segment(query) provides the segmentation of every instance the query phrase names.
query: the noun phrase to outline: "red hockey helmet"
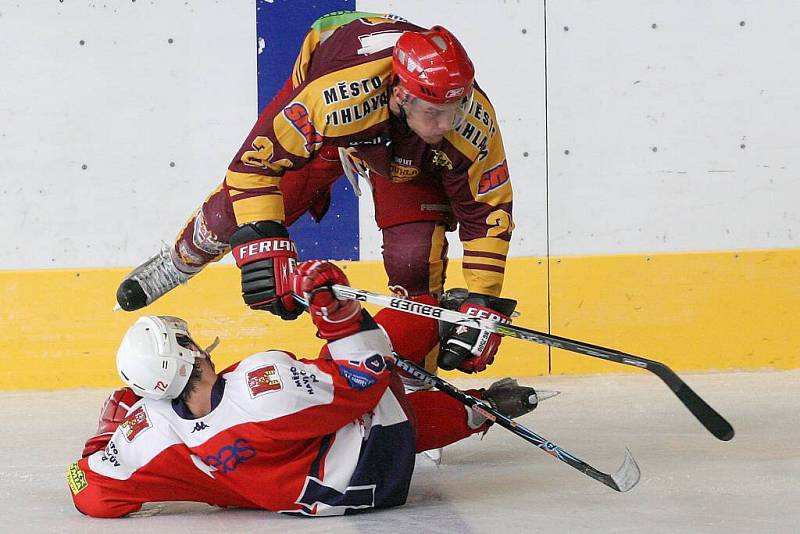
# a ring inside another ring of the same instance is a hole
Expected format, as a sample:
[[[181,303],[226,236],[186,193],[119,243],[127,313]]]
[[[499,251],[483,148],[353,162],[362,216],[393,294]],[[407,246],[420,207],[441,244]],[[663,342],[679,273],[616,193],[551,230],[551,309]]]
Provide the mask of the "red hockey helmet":
[[[425,101],[440,104],[460,101],[471,92],[474,78],[474,67],[465,50],[453,34],[443,27],[434,25],[430,30],[421,32],[406,32],[397,40],[393,53],[393,74],[398,77],[402,85],[413,95]]]

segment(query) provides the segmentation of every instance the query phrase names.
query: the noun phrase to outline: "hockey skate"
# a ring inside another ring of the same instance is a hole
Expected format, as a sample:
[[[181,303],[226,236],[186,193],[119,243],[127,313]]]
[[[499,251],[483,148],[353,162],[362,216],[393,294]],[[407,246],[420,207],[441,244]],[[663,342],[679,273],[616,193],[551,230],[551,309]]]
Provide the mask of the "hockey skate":
[[[164,244],[159,252],[128,274],[121,283],[117,291],[117,300],[119,308],[129,312],[145,307],[169,291],[181,284],[185,283],[200,270],[191,272],[191,268],[184,266],[183,270],[177,266],[171,252],[171,247]]]
[[[532,387],[519,385],[515,379],[509,378],[504,378],[492,384],[486,391],[485,398],[493,408],[509,418],[517,418],[534,410],[542,400],[558,395],[558,391],[537,391]]]
[[[485,392],[483,399],[490,407],[503,415],[512,419],[520,417],[535,410],[540,402],[558,395],[561,392],[544,390],[537,391],[532,387],[518,384],[516,379],[504,378],[492,384]],[[472,428],[477,428],[485,422],[486,418],[474,410],[468,409],[468,425]]]

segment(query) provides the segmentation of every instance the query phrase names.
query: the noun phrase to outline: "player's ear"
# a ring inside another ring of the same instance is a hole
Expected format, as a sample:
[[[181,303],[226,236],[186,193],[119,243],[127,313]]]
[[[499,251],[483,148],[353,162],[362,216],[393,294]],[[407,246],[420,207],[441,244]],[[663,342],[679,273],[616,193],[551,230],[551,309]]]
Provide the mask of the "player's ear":
[[[391,95],[394,97],[400,102],[404,102],[408,99],[409,93],[406,89],[399,84],[392,85]]]

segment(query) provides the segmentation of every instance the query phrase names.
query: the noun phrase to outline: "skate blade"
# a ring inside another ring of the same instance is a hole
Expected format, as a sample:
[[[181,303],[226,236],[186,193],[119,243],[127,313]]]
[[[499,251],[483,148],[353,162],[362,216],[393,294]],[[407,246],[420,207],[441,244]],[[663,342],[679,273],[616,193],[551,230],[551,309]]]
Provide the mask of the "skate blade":
[[[539,402],[557,396],[562,392],[558,391],[542,390],[538,390],[535,395],[531,396],[532,397],[528,400],[533,403],[535,399]]]

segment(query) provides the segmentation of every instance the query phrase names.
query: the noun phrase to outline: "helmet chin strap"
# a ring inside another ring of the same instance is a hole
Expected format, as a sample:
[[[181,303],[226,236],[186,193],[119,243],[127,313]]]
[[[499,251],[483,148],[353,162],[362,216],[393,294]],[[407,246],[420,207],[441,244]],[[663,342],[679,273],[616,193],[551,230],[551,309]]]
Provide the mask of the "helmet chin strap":
[[[405,132],[412,131],[410,126],[408,125],[407,116],[406,112],[405,107],[409,100],[409,95],[410,94],[406,93],[401,101],[398,97],[397,101],[399,110],[399,116],[398,118]]]
[[[203,350],[204,353],[209,354],[220,344],[221,339],[217,336],[211,344]]]

